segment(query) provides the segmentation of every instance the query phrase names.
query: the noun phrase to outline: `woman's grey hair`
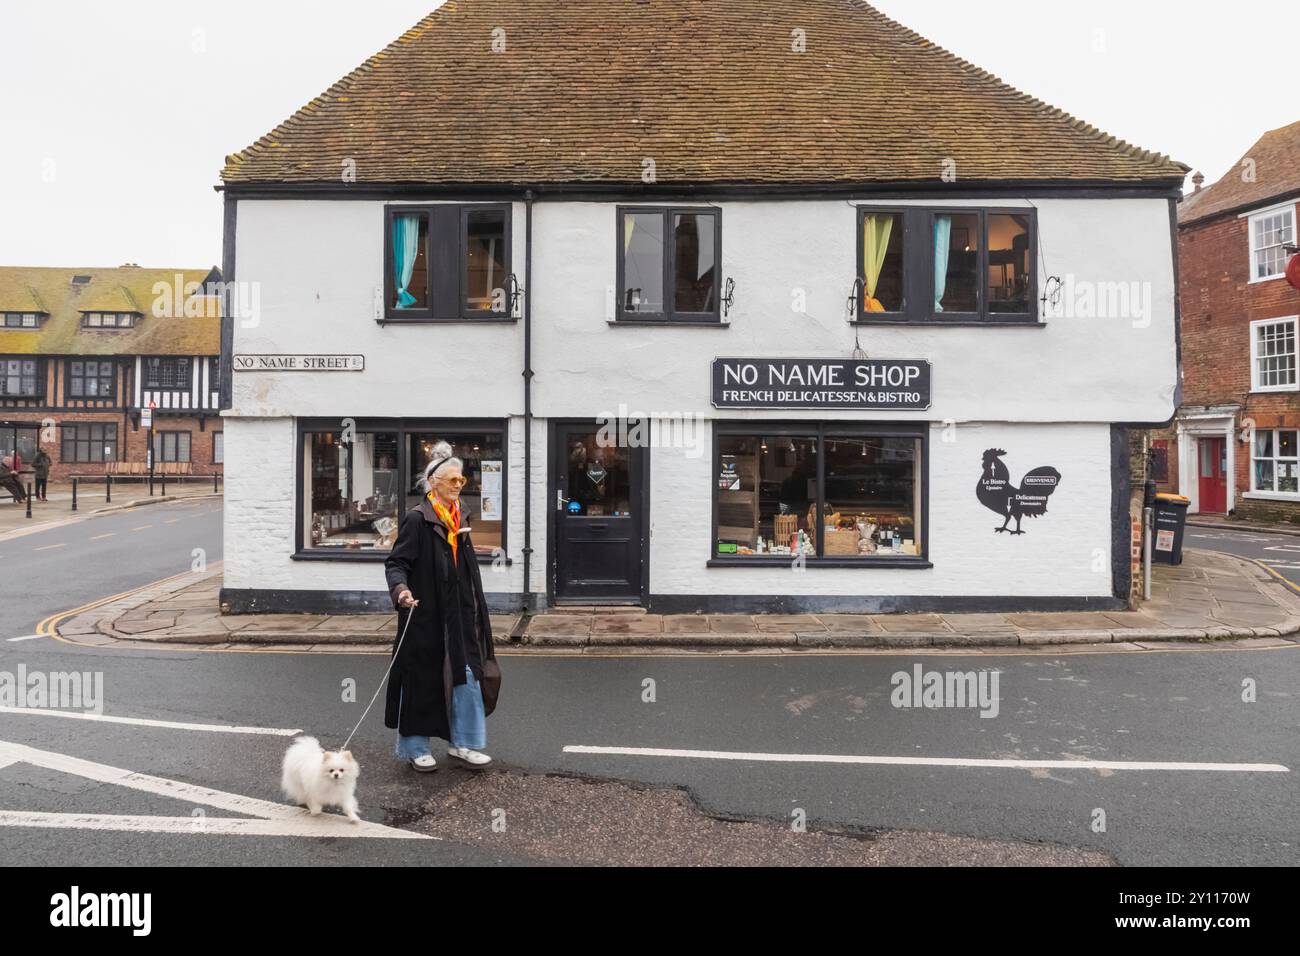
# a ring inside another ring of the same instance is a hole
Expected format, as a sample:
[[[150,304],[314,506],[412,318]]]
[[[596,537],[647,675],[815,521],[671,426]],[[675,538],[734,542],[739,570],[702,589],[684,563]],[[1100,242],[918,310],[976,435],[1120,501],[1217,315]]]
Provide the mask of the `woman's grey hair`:
[[[426,494],[431,490],[430,480],[435,474],[453,466],[464,468],[461,460],[453,456],[452,446],[447,441],[438,441],[433,445],[430,461],[426,467],[418,485],[421,491]]]

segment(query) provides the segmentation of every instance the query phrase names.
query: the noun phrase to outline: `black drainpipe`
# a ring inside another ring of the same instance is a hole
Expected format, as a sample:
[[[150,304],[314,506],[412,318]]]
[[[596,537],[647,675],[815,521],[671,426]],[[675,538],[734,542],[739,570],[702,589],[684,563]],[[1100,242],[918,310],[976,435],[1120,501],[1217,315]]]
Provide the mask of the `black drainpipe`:
[[[531,519],[531,460],[533,415],[531,397],[531,385],[534,372],[531,363],[531,298],[533,293],[532,270],[532,256],[533,252],[532,233],[534,195],[531,189],[525,192],[526,212],[526,238],[525,289],[523,313],[524,339],[524,366],[522,374],[524,379],[524,445],[523,456],[525,480],[524,485],[524,522],[523,575],[524,616],[520,621],[526,621],[528,613],[533,610],[533,598],[530,591],[531,541],[532,524]],[[519,639],[522,635],[512,634],[512,638]]]

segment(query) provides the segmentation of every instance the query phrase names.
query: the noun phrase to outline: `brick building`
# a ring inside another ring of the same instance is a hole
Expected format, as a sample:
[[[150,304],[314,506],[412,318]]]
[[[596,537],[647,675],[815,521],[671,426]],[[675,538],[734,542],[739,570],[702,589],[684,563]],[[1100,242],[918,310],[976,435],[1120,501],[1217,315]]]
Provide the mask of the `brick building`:
[[[154,403],[155,470],[175,474],[209,475],[221,471],[224,448],[218,408],[220,311],[218,296],[201,294],[206,283],[220,282],[218,270],[148,269],[132,265],[111,269],[81,269],[0,267],[0,456],[18,452],[28,470],[39,444],[52,458],[51,481],[65,480],[73,475],[131,474],[147,467],[150,429],[142,426],[142,410]]]
[[[1191,497],[1191,512],[1300,522],[1300,381],[1297,323],[1300,312],[1300,291],[1289,284],[1284,272],[1295,251],[1296,222],[1300,200],[1300,126],[1300,122],[1266,133],[1221,180],[1204,189],[1198,173],[1195,190],[1178,205],[1183,397],[1172,427],[1152,435],[1154,474],[1161,490],[1176,491]]]

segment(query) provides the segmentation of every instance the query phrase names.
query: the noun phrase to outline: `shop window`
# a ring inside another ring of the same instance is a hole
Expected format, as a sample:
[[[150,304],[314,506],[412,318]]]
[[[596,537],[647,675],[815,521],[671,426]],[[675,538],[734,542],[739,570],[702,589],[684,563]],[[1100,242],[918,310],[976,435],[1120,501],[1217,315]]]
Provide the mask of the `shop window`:
[[[1297,369],[1297,316],[1283,319],[1253,321],[1251,325],[1252,391],[1294,391],[1298,388]]]
[[[187,391],[191,388],[192,378],[191,361],[189,357],[152,357],[145,360],[144,388],[150,389],[182,390]]]
[[[388,207],[385,214],[385,315],[386,319],[443,320],[510,316],[510,206],[437,204],[417,207]]]
[[[721,431],[718,438],[715,558],[758,559],[765,556],[848,559],[870,562],[887,558],[907,560],[923,558],[921,480],[924,439],[920,436],[843,432],[821,425],[802,433]]]
[[[114,396],[115,374],[115,364],[111,361],[87,361],[73,360],[68,362],[68,398],[110,398]]]
[[[859,277],[862,281],[861,313],[903,313],[905,298],[904,273],[904,219],[903,214],[865,209],[860,211],[859,246]]]
[[[1285,247],[1295,242],[1295,210],[1293,206],[1285,209],[1267,211],[1250,217],[1249,226],[1251,265],[1251,281],[1260,281],[1284,275],[1288,258]]]
[[[720,261],[720,212],[716,210],[630,208],[618,210],[618,314],[625,319],[710,321],[719,319]]]
[[[1297,430],[1281,429],[1256,429],[1252,447],[1253,469],[1253,491],[1300,494],[1300,447],[1297,443]]]
[[[398,465],[399,438],[395,432],[357,432],[353,435],[340,431],[308,433],[304,435],[304,459],[310,493],[305,498],[304,548],[355,551],[389,551],[395,540],[400,517],[401,493]]]
[[[61,458],[64,463],[97,463],[117,460],[116,423],[81,423],[79,424],[65,424],[61,426]]]
[[[462,461],[462,472],[467,482],[461,492],[460,500],[468,515],[475,549],[480,555],[490,555],[504,546],[504,467],[503,434],[498,432],[461,433],[433,431],[429,432],[411,432],[407,434],[409,471],[406,487],[406,506],[408,510],[418,506],[423,496],[417,484],[428,464],[433,446],[438,441],[446,441],[452,446],[454,455]]]
[[[154,456],[155,463],[164,462],[191,462],[191,433],[187,431],[166,431],[155,432],[153,440]]]
[[[0,396],[11,397],[37,397],[43,394],[43,375],[37,375],[41,367],[36,359],[0,359],[0,369],[3,373],[0,377]]]

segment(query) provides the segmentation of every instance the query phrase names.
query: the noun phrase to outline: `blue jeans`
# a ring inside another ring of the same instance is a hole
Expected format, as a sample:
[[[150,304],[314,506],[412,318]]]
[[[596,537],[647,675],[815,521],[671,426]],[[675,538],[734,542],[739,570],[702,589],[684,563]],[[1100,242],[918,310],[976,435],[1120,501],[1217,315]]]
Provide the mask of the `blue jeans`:
[[[471,668],[466,666],[466,684],[454,686],[451,713],[451,746],[480,750],[486,746],[486,729],[484,709],[480,684],[474,677]],[[398,732],[395,750],[396,756],[406,759],[432,755],[429,737],[419,735],[403,736]],[[399,714],[401,705],[401,697],[399,693]]]

